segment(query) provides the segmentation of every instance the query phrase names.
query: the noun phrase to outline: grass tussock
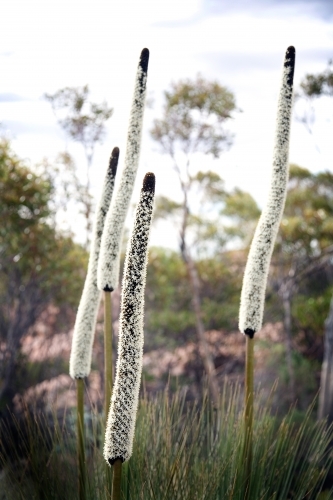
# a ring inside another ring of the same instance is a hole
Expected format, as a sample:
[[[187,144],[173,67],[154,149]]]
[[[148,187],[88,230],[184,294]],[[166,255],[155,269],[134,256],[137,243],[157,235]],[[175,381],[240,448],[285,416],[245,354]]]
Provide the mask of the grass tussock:
[[[244,422],[239,388],[226,387],[221,397],[219,408],[214,408],[206,395],[201,402],[187,402],[185,393],[181,391],[170,397],[166,392],[153,399],[146,396],[141,400],[138,413],[133,455],[130,461],[123,464],[122,483],[123,498],[127,500],[239,500],[244,500],[247,484],[244,462]],[[312,420],[312,406],[300,424],[294,421],[292,411],[281,421],[270,415],[268,403],[263,403],[258,396],[254,416],[253,465],[249,487],[249,498],[254,500],[321,499],[332,498],[332,492],[325,488],[325,479],[332,469],[332,454],[329,450],[333,432],[324,423]],[[0,482],[1,500],[22,500],[27,498],[41,500],[78,499],[78,474],[76,457],[75,414],[66,415],[61,422],[56,418],[26,411],[19,419],[13,416],[2,421],[0,428],[0,460],[2,469]],[[105,463],[102,453],[104,438],[104,424],[102,416],[91,412],[85,414],[86,426],[86,484],[87,498],[96,500],[110,498],[105,479]]]

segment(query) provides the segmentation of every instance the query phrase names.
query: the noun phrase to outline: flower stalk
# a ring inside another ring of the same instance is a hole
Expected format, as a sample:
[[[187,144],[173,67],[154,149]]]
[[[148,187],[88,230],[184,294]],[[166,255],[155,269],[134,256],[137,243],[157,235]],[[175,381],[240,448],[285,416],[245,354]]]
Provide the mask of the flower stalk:
[[[142,369],[143,337],[144,295],[145,286],[149,235],[152,219],[155,184],[155,175],[149,172],[144,179],[139,202],[136,212],[133,230],[126,254],[124,273],[120,320],[117,369],[106,430],[104,449],[104,457],[107,463],[114,466],[114,480],[120,481],[120,471],[122,462],[129,459],[132,453],[136,414],[137,410]],[[119,500],[120,491],[118,496],[112,496],[113,500]],[[114,483],[114,488],[119,488]]]
[[[77,453],[79,473],[79,494],[80,500],[85,500],[86,496],[85,477],[84,421],[84,378],[89,375],[91,367],[91,361],[92,347],[96,323],[98,308],[100,301],[100,292],[97,287],[97,271],[101,240],[105,218],[112,198],[119,155],[119,150],[117,147],[113,149],[104,181],[100,201],[96,211],[95,221],[87,274],[76,318],[73,335],[69,372],[72,378],[76,379],[77,391]]]
[[[119,156],[119,147],[113,149],[104,181],[100,201],[96,211],[92,241],[86,278],[75,322],[72,344],[70,359],[70,374],[73,379],[81,379],[88,376],[90,372],[91,366],[92,347],[100,298],[101,294],[97,286],[97,272],[103,229],[106,217],[112,197]]]
[[[268,272],[271,258],[279,226],[283,213],[287,189],[289,170],[289,149],[290,127],[292,107],[293,81],[295,62],[295,48],[291,46],[287,49],[284,61],[282,79],[278,101],[277,119],[273,159],[273,167],[270,190],[267,204],[262,213],[257,226],[250,249],[245,270],[241,295],[239,322],[240,331],[252,338],[255,333],[261,329],[263,317],[265,295]]]
[[[251,490],[253,425],[254,381],[254,335],[262,326],[267,278],[272,254],[285,203],[289,171],[289,144],[293,89],[293,81],[295,62],[295,48],[291,45],[286,52],[284,60],[282,78],[278,101],[277,119],[271,183],[267,204],[260,217],[251,245],[244,274],[240,305],[239,324],[240,331],[246,335],[245,402],[245,432],[244,457],[246,468],[246,498],[251,499]]]
[[[98,289],[111,292],[117,288],[119,280],[120,250],[125,220],[133,190],[139,161],[142,126],[146,92],[147,75],[149,55],[149,49],[142,49],[135,82],[135,87],[130,116],[125,157],[124,163],[125,163],[119,187],[114,200],[108,212],[102,239],[101,253],[98,268]]]

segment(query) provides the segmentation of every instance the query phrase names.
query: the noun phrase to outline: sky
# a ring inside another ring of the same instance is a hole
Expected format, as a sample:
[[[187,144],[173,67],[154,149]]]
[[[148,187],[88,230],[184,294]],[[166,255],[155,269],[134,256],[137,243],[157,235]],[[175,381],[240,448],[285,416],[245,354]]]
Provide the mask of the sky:
[[[216,170],[225,181],[227,188],[239,187],[249,192],[261,207],[265,202],[270,179],[277,99],[283,56],[289,44],[296,47],[295,89],[307,73],[317,73],[326,69],[328,60],[333,57],[333,1],[263,0],[140,0],[1,0],[3,21],[0,36],[0,114],[1,132],[11,139],[14,150],[32,165],[45,157],[51,160],[61,151],[68,150],[74,157],[82,176],[85,170],[85,160],[81,146],[70,141],[59,126],[50,105],[43,97],[44,93],[52,94],[62,87],[89,85],[92,101],[99,102],[106,100],[114,109],[113,117],[108,121],[105,141],[96,151],[91,175],[94,198],[98,197],[110,153],[114,146],[120,146],[120,170],[125,149],[127,125],[137,63],[142,48],[149,47],[150,55],[147,86],[149,99],[153,104],[145,113],[140,164],[133,200],[137,199],[143,176],[148,170],[156,174],[156,194],[173,197],[179,196],[178,184],[169,159],[158,152],[158,146],[151,139],[149,133],[153,119],[160,117],[164,91],[171,82],[186,78],[194,79],[198,73],[208,80],[216,80],[234,93],[238,110],[229,126],[235,136],[233,146],[216,161],[199,155],[193,160],[195,168]],[[316,120],[311,135],[298,119],[305,109],[302,103],[295,104],[291,135],[290,160],[314,172],[332,169],[333,146],[332,131],[333,105],[329,98],[322,98],[315,105]],[[172,226],[163,225],[154,229],[151,242],[174,247],[178,240]],[[80,240],[82,231],[73,217],[73,225]]]

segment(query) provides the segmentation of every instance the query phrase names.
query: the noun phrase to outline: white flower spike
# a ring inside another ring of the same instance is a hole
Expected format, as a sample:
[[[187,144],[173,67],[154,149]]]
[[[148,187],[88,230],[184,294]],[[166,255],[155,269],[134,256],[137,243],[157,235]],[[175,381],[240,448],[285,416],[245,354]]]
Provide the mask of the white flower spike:
[[[285,55],[282,79],[278,102],[276,133],[273,158],[273,168],[270,191],[267,204],[260,217],[253,239],[249,253],[244,275],[240,306],[239,325],[240,331],[252,338],[257,331],[261,329],[263,317],[265,294],[268,271],[276,237],[284,208],[289,172],[289,161],[288,163],[290,127],[292,107],[293,81],[295,62],[295,47],[289,46]]]
[[[132,235],[127,249],[124,272],[119,334],[117,369],[106,430],[104,449],[104,457],[108,464],[112,465],[118,458],[124,461],[129,459],[132,453],[132,449],[142,368],[143,340],[144,295],[148,254],[148,243],[152,217],[155,186],[155,176],[151,173],[147,173],[144,179],[139,203],[137,208]]]
[[[73,378],[83,378],[89,375],[91,366],[91,361],[92,347],[100,298],[101,293],[97,287],[97,269],[104,223],[111,201],[114,187],[119,155],[119,148],[115,147],[112,152],[103,186],[100,201],[96,213],[88,267],[86,278],[75,322],[70,360],[70,376]]]
[[[121,179],[114,201],[108,212],[102,238],[100,259],[98,267],[98,289],[111,292],[118,286],[119,278],[120,254],[120,249],[124,225],[133,189],[139,161],[142,126],[145,100],[147,75],[149,55],[149,50],[145,48],[142,50],[139,62],[129,124],[124,170]]]

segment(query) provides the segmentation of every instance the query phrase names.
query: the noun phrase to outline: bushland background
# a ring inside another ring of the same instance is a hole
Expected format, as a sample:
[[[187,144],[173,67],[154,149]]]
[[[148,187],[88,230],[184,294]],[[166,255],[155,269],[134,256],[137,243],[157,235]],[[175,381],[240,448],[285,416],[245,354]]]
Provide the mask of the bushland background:
[[[282,5],[254,3],[252,12],[240,4],[234,12],[211,2],[185,2],[177,20],[167,9],[149,11],[149,35],[145,38],[131,18],[129,25],[136,48],[118,43],[113,69],[107,72],[106,41],[99,40],[100,52],[95,48],[92,35],[88,59],[97,53],[104,71],[102,81],[112,80],[113,94],[92,92],[97,76],[87,70],[75,75],[68,65],[68,80],[64,80],[65,68],[60,65],[65,50],[70,61],[90,45],[81,37],[91,6],[88,1],[81,13],[81,28],[72,27],[80,42],[74,51],[69,42],[60,44],[59,29],[55,35],[59,43],[51,51],[62,77],[50,84],[45,70],[35,87],[32,73],[38,78],[42,64],[33,58],[34,47],[49,69],[52,57],[44,51],[37,30],[24,46],[8,34],[1,57],[6,68],[1,97],[0,200],[0,411],[21,409],[23,400],[49,408],[54,404],[59,408],[75,406],[75,385],[67,373],[72,331],[86,270],[94,209],[98,190],[112,148],[126,140],[126,125],[120,138],[118,123],[126,122],[131,93],[132,74],[117,77],[116,62],[130,67],[144,45],[152,49],[148,104],[139,174],[152,169],[156,172],[158,190],[147,277],[143,385],[148,392],[185,385],[191,398],[199,396],[204,373],[211,369],[218,389],[228,380],[237,381],[244,373],[244,340],[237,327],[239,300],[243,273],[250,241],[268,188],[271,147],[265,131],[270,127],[273,136],[277,81],[283,53],[289,44],[299,42],[301,50],[297,54],[296,100],[290,178],[286,207],[271,265],[263,330],[256,337],[256,384],[269,393],[275,380],[279,379],[274,398],[275,410],[285,412],[292,403],[303,413],[318,392],[322,372],[329,381],[332,328],[330,303],[332,298],[333,180],[325,138],[331,131],[333,76],[330,62],[328,22],[332,13],[326,2],[304,2],[300,24],[297,1],[286,13]],[[255,56],[245,66],[234,34],[228,31],[228,50],[221,50],[219,37],[201,37],[202,53],[195,44],[196,60],[187,42],[180,50],[175,41],[163,50],[155,43],[157,29],[177,34],[176,40],[194,40],[192,29],[221,27],[230,21],[242,31],[244,38],[257,29]],[[102,310],[97,323],[92,370],[87,385],[87,398],[101,409],[103,389]],[[333,413],[333,390],[328,383],[322,392],[318,412]],[[35,1],[31,10],[43,20],[40,29],[47,47],[51,37],[46,28],[49,13]],[[53,142],[31,111],[37,99],[55,136]],[[19,88],[17,74],[10,68],[24,68],[28,61],[37,71],[29,72],[24,92]],[[114,353],[116,351],[120,290],[113,294]],[[277,64],[266,82],[261,67],[273,65],[263,47],[265,39]],[[268,108],[251,127],[246,120],[265,102]],[[23,38],[26,29],[23,10],[16,14]],[[321,33],[321,38],[311,53],[311,33]],[[251,81],[255,83],[250,104],[245,98]],[[290,28],[297,13],[299,31]],[[6,4],[7,13],[14,19],[13,7]],[[75,13],[66,16],[66,31]],[[61,9],[54,12],[56,20],[63,19]],[[187,50],[189,68],[182,64]],[[16,106],[27,114],[14,115]],[[162,72],[163,62],[171,72]],[[124,12],[113,12],[121,20]],[[229,76],[225,68],[236,68]]]

